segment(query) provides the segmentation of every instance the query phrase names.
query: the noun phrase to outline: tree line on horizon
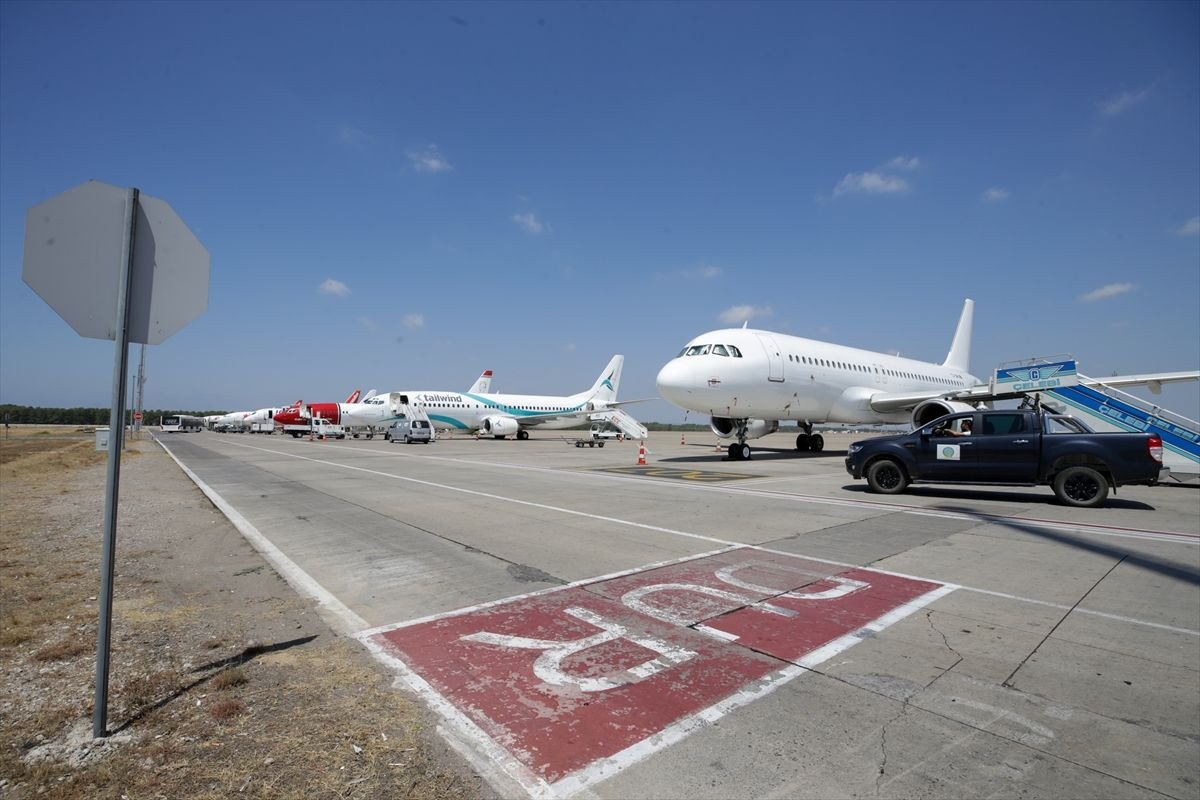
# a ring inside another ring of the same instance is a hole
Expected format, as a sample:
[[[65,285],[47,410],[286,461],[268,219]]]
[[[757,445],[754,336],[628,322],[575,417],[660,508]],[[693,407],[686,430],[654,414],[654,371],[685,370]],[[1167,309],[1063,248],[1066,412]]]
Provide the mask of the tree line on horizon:
[[[90,408],[86,407],[58,408],[0,404],[0,418],[7,424],[80,425],[106,425],[110,422],[111,408],[106,407]],[[163,416],[186,415],[201,417],[227,413],[223,411],[213,410],[195,411],[191,410],[147,409],[143,411],[143,425],[159,425]],[[126,409],[125,424],[132,424],[133,409]]]

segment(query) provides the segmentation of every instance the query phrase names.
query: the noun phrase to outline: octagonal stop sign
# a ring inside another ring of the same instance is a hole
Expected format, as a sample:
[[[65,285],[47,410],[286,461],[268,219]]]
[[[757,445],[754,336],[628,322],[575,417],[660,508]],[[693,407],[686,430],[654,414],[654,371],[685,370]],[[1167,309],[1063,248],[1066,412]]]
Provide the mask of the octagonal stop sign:
[[[91,180],[29,209],[26,218],[22,279],[81,336],[116,340],[118,298],[127,189]],[[129,290],[129,342],[158,345],[207,309],[210,254],[165,201],[145,195],[139,195]]]

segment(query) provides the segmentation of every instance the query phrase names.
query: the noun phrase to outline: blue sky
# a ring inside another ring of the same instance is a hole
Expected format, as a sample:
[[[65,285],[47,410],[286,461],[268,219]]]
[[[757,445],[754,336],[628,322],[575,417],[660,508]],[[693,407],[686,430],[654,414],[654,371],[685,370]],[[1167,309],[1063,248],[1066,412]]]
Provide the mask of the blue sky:
[[[148,349],[147,407],[235,408],[342,399],[353,389],[466,388],[484,368],[494,369],[497,392],[568,393],[588,387],[614,352],[627,356],[621,397],[653,397],[657,369],[695,334],[752,316],[752,326],[937,361],[944,358],[964,296],[977,300],[972,370],[984,376],[1001,360],[1072,352],[1091,375],[1200,368],[1200,4],[454,3],[28,3],[0,2],[0,403],[107,406],[111,389],[112,343],[80,338],[20,280],[25,209],[90,178],[132,187],[169,202],[213,254],[209,310],[165,343]],[[1200,418],[1200,390],[1169,386],[1167,407]],[[644,420],[679,421],[683,412],[659,400],[634,409]]]

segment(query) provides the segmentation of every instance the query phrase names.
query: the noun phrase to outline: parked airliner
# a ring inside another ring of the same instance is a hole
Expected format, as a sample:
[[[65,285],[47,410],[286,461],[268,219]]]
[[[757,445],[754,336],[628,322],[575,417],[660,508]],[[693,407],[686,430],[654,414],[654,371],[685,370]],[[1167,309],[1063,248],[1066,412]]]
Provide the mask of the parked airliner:
[[[513,434],[519,439],[528,439],[528,428],[561,429],[576,427],[592,419],[604,419],[622,428],[630,436],[645,436],[645,428],[619,408],[623,403],[616,400],[624,359],[622,355],[615,355],[590,389],[568,396],[551,396],[495,394],[485,392],[405,391],[399,393],[422,407],[435,427],[447,429],[476,430],[499,439]],[[485,372],[479,380],[490,379],[490,374]]]
[[[952,412],[970,410],[972,405],[948,399],[976,385],[979,380],[968,372],[974,302],[966,299],[948,355],[941,365],[768,331],[744,328],[714,330],[692,339],[677,356],[661,368],[656,381],[661,396],[681,408],[710,415],[712,431],[721,438],[737,438],[728,448],[729,458],[739,460],[751,458],[751,449],[746,441],[777,431],[780,420],[796,420],[803,430],[796,438],[796,449],[820,451],[824,445],[823,437],[812,430],[814,423],[899,423],[912,419],[915,426]]]

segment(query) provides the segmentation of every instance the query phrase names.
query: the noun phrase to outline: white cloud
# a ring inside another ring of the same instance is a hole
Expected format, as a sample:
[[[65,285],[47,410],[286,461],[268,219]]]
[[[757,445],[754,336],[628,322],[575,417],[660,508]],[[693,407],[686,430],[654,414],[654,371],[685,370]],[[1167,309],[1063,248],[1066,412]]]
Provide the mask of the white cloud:
[[[770,317],[773,313],[771,306],[759,307],[747,304],[730,307],[719,314],[717,319],[727,324],[735,324],[744,322],[755,317]]]
[[[687,279],[696,279],[711,280],[721,276],[724,273],[720,267],[709,265],[703,265],[692,268],[680,270],[675,274]]]
[[[1115,283],[1104,286],[1082,295],[1079,298],[1080,302],[1087,303],[1093,302],[1129,292],[1136,288],[1134,284],[1128,283]]]
[[[567,352],[575,352],[577,348],[577,344],[573,341],[569,341],[563,346],[563,350]]]
[[[1105,116],[1112,117],[1120,114],[1140,104],[1149,96],[1152,86],[1148,86],[1141,89],[1131,91],[1125,90],[1098,103],[1099,111]]]
[[[423,314],[415,313],[405,314],[403,318],[403,324],[409,328],[423,328],[425,325],[425,319]]]
[[[454,168],[434,143],[423,150],[410,150],[405,154],[418,172],[437,173],[450,171]]]
[[[535,214],[531,212],[514,214],[512,218],[514,222],[531,234],[538,235],[549,229],[548,226],[538,219]]]
[[[319,293],[341,297],[346,297],[352,292],[345,284],[337,280],[328,277],[318,288]]]
[[[342,125],[338,131],[338,137],[340,142],[344,145],[361,149],[366,147],[372,140],[372,136],[361,130],[348,125]]]
[[[918,157],[913,157],[901,155],[894,158],[888,162],[887,167],[892,169],[896,169],[910,171],[917,169],[920,165],[920,161]]]
[[[854,193],[877,194],[895,194],[907,192],[909,184],[902,178],[871,171],[873,172],[848,173],[836,186],[833,193],[835,197],[844,194]]]
[[[1200,235],[1200,216],[1192,218],[1186,222],[1174,232],[1178,235],[1183,236],[1191,236]]]
[[[982,193],[982,197],[985,201],[994,202],[1002,201],[1007,199],[1010,193],[1005,189],[998,187],[990,187]]]
[[[374,331],[378,330],[378,325],[371,319],[365,316],[360,316],[358,320],[361,325],[369,330]]]

